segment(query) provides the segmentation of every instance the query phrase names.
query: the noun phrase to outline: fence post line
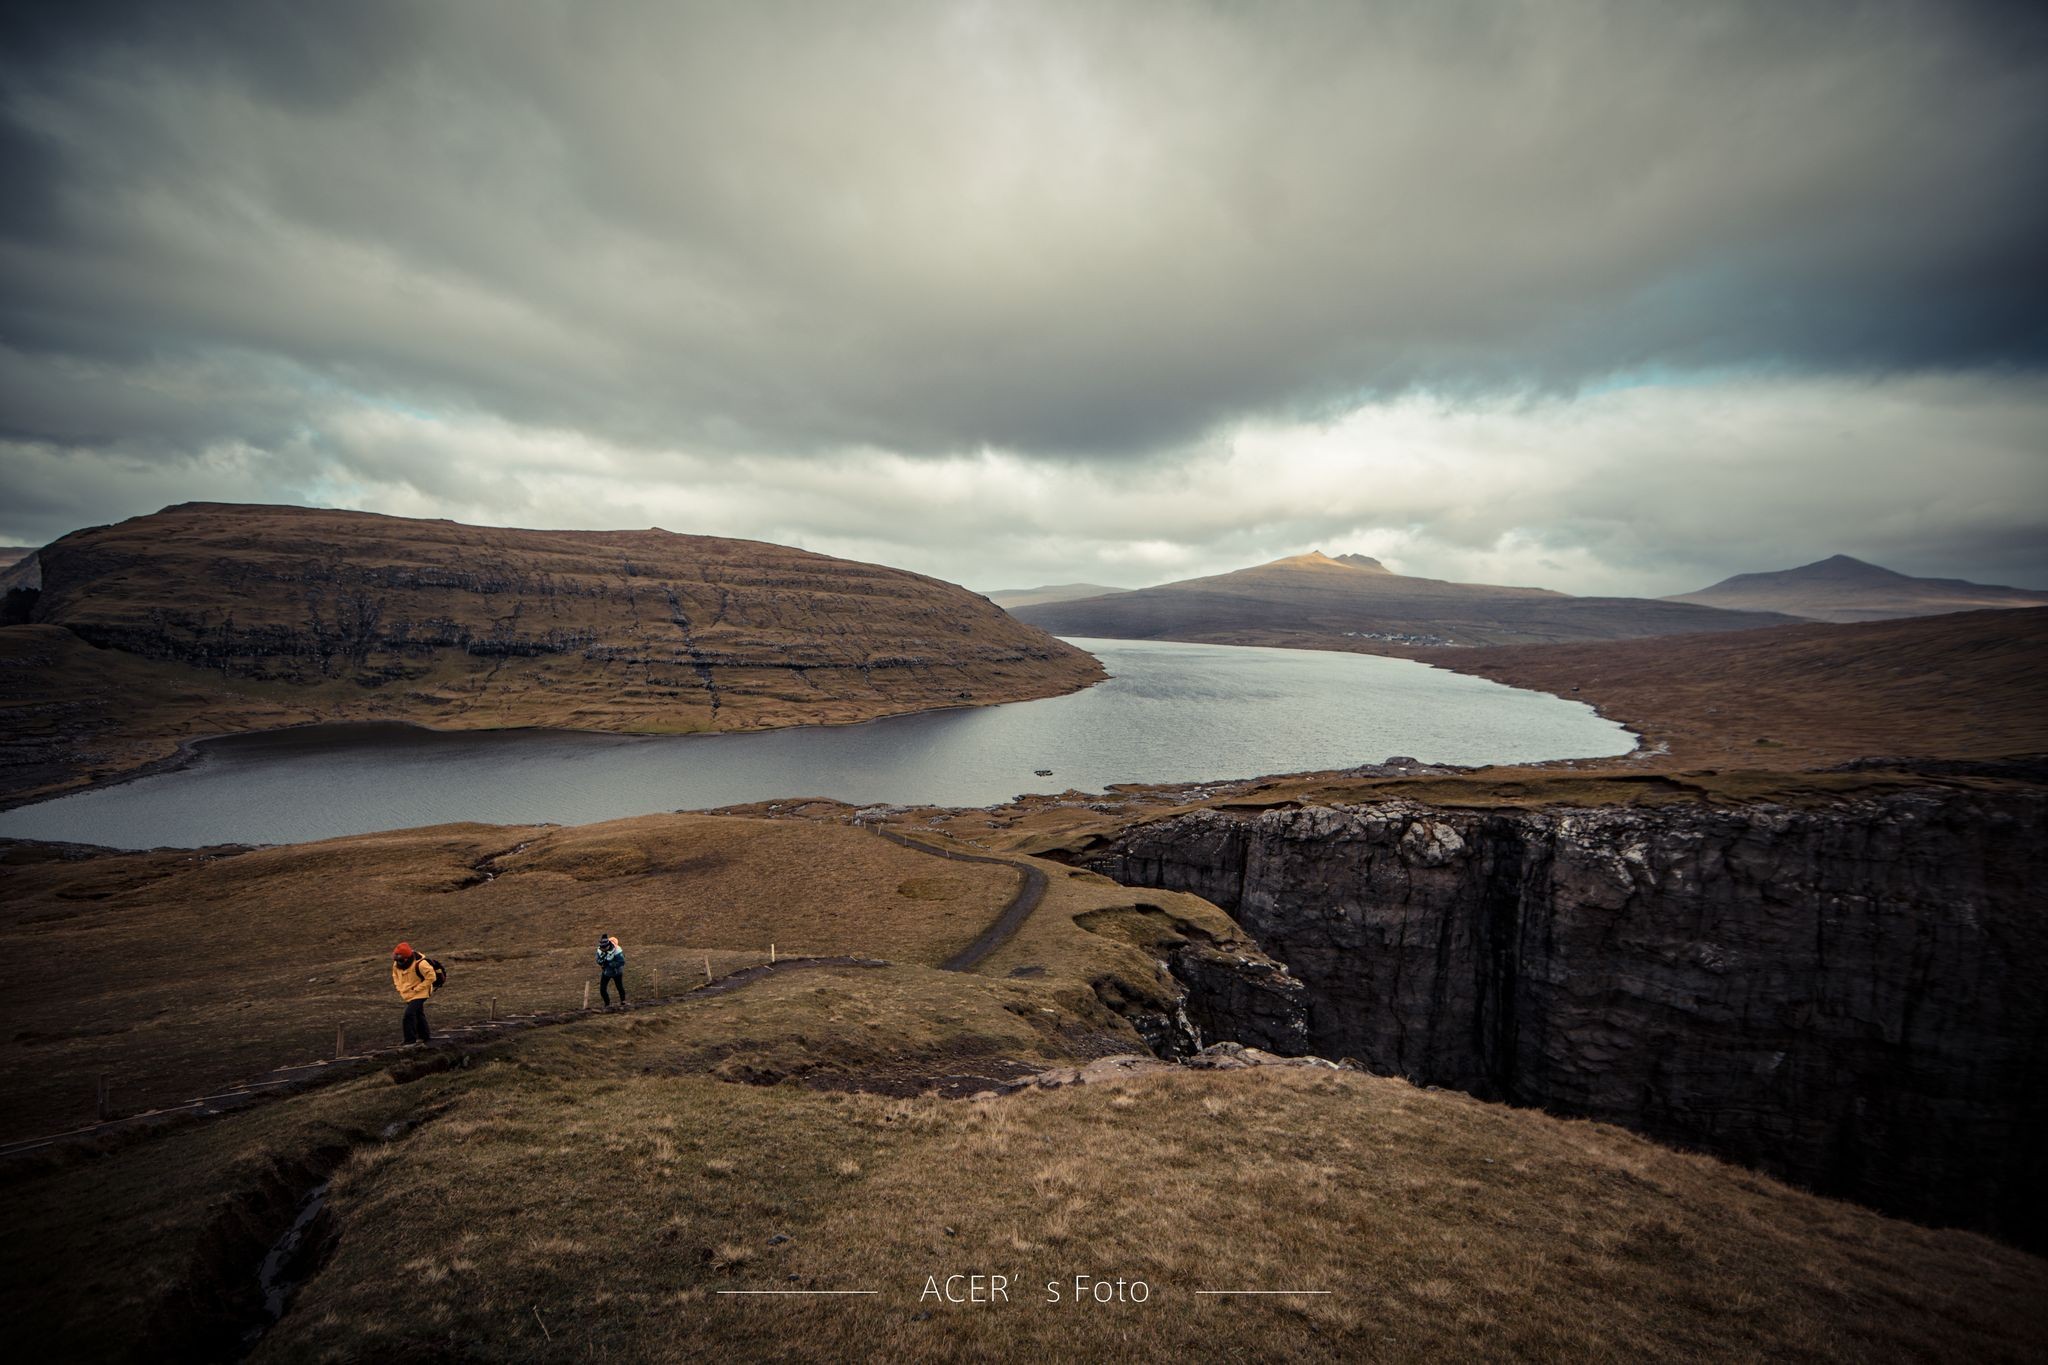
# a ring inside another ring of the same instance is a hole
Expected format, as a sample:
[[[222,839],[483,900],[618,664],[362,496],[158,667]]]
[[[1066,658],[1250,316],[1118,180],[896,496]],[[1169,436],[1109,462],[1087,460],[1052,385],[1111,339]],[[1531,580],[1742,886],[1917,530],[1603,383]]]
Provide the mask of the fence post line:
[[[776,945],[771,941],[770,950],[770,962],[772,966],[776,961]]]
[[[709,954],[707,953],[704,959],[705,980],[709,984],[713,979]]]
[[[583,993],[582,1008],[587,1011],[590,1007],[590,981],[586,979],[583,989]]]

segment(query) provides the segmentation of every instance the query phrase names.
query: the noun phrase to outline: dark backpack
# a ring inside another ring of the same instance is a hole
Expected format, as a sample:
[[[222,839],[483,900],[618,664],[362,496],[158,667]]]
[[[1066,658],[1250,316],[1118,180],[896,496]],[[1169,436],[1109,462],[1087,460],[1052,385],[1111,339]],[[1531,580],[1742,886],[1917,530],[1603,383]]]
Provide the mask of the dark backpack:
[[[445,967],[436,960],[427,957],[426,962],[432,969],[435,975],[434,989],[438,991],[444,986],[448,978],[448,973]]]

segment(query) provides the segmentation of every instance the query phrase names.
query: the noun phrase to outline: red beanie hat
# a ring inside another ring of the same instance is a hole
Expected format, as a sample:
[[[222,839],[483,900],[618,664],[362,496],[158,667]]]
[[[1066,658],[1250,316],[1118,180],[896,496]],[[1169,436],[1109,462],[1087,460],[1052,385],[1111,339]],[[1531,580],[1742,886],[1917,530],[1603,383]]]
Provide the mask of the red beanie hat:
[[[393,954],[394,958],[409,957],[415,955],[409,942],[401,942],[396,945]]]

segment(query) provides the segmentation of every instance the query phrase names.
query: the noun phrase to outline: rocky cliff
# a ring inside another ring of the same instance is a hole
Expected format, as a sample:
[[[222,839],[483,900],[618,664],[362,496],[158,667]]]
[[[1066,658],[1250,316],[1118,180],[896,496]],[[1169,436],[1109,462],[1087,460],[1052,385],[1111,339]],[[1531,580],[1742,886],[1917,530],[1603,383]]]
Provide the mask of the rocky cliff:
[[[186,504],[117,525],[72,533],[39,552],[42,583],[32,622],[63,627],[92,645],[259,681],[315,685],[344,679],[360,690],[395,688],[444,706],[467,700],[505,670],[565,712],[584,706],[601,722],[617,711],[657,714],[669,728],[730,728],[764,708],[836,720],[928,706],[1053,694],[1100,678],[1094,660],[960,588],[918,575],[759,542],[648,532],[523,531],[304,508]]]
[[[1993,1230],[2039,1248],[2048,1238],[2048,920],[2037,894],[2048,870],[2048,792],[2025,788],[2000,792],[1932,789],[1797,809],[1774,805],[1455,810],[1399,802],[1233,814],[1205,810],[1128,831],[1077,858],[1126,884],[1189,891],[1221,904],[1307,987],[1310,1048],[1421,1082],[1626,1125],[1908,1216]]]
[[[41,591],[3,606],[19,619],[0,639],[0,684],[13,718],[34,717],[57,749],[84,752],[51,783],[0,752],[0,793],[16,798],[162,757],[192,736],[310,721],[399,720],[446,728],[545,727],[668,733],[855,721],[925,708],[1003,702],[1072,692],[1104,676],[1095,660],[959,587],[915,574],[758,542],[647,531],[525,531],[302,508],[187,504],[112,526],[74,532],[37,553]],[[111,691],[89,680],[119,672],[122,685]]]

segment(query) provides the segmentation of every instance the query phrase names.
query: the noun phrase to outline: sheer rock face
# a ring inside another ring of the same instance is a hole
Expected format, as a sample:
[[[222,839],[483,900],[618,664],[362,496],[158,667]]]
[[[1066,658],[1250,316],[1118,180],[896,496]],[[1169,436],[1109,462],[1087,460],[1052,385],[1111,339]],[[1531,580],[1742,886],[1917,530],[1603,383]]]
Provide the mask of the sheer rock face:
[[[918,575],[763,543],[647,531],[579,532],[511,530],[300,508],[191,504],[65,537],[39,554],[43,583],[32,620],[141,658],[196,666],[233,681],[343,686],[351,694],[385,694],[377,713],[439,722],[459,712],[465,724],[545,724],[608,729],[723,729],[814,720],[838,721],[934,706],[1005,701],[1072,690],[1101,678],[1095,661],[960,588]]]
[[[1307,987],[1310,1050],[1425,1083],[1622,1124],[1912,1217],[1969,1224],[2042,1246],[2048,1217],[2048,921],[2037,895],[2048,869],[2048,794],[1923,791],[1799,810],[1767,805],[1469,811],[1400,804],[1284,810],[1241,817],[1206,811],[1129,831],[1080,861],[1124,883],[1192,892],[1223,906]]]

